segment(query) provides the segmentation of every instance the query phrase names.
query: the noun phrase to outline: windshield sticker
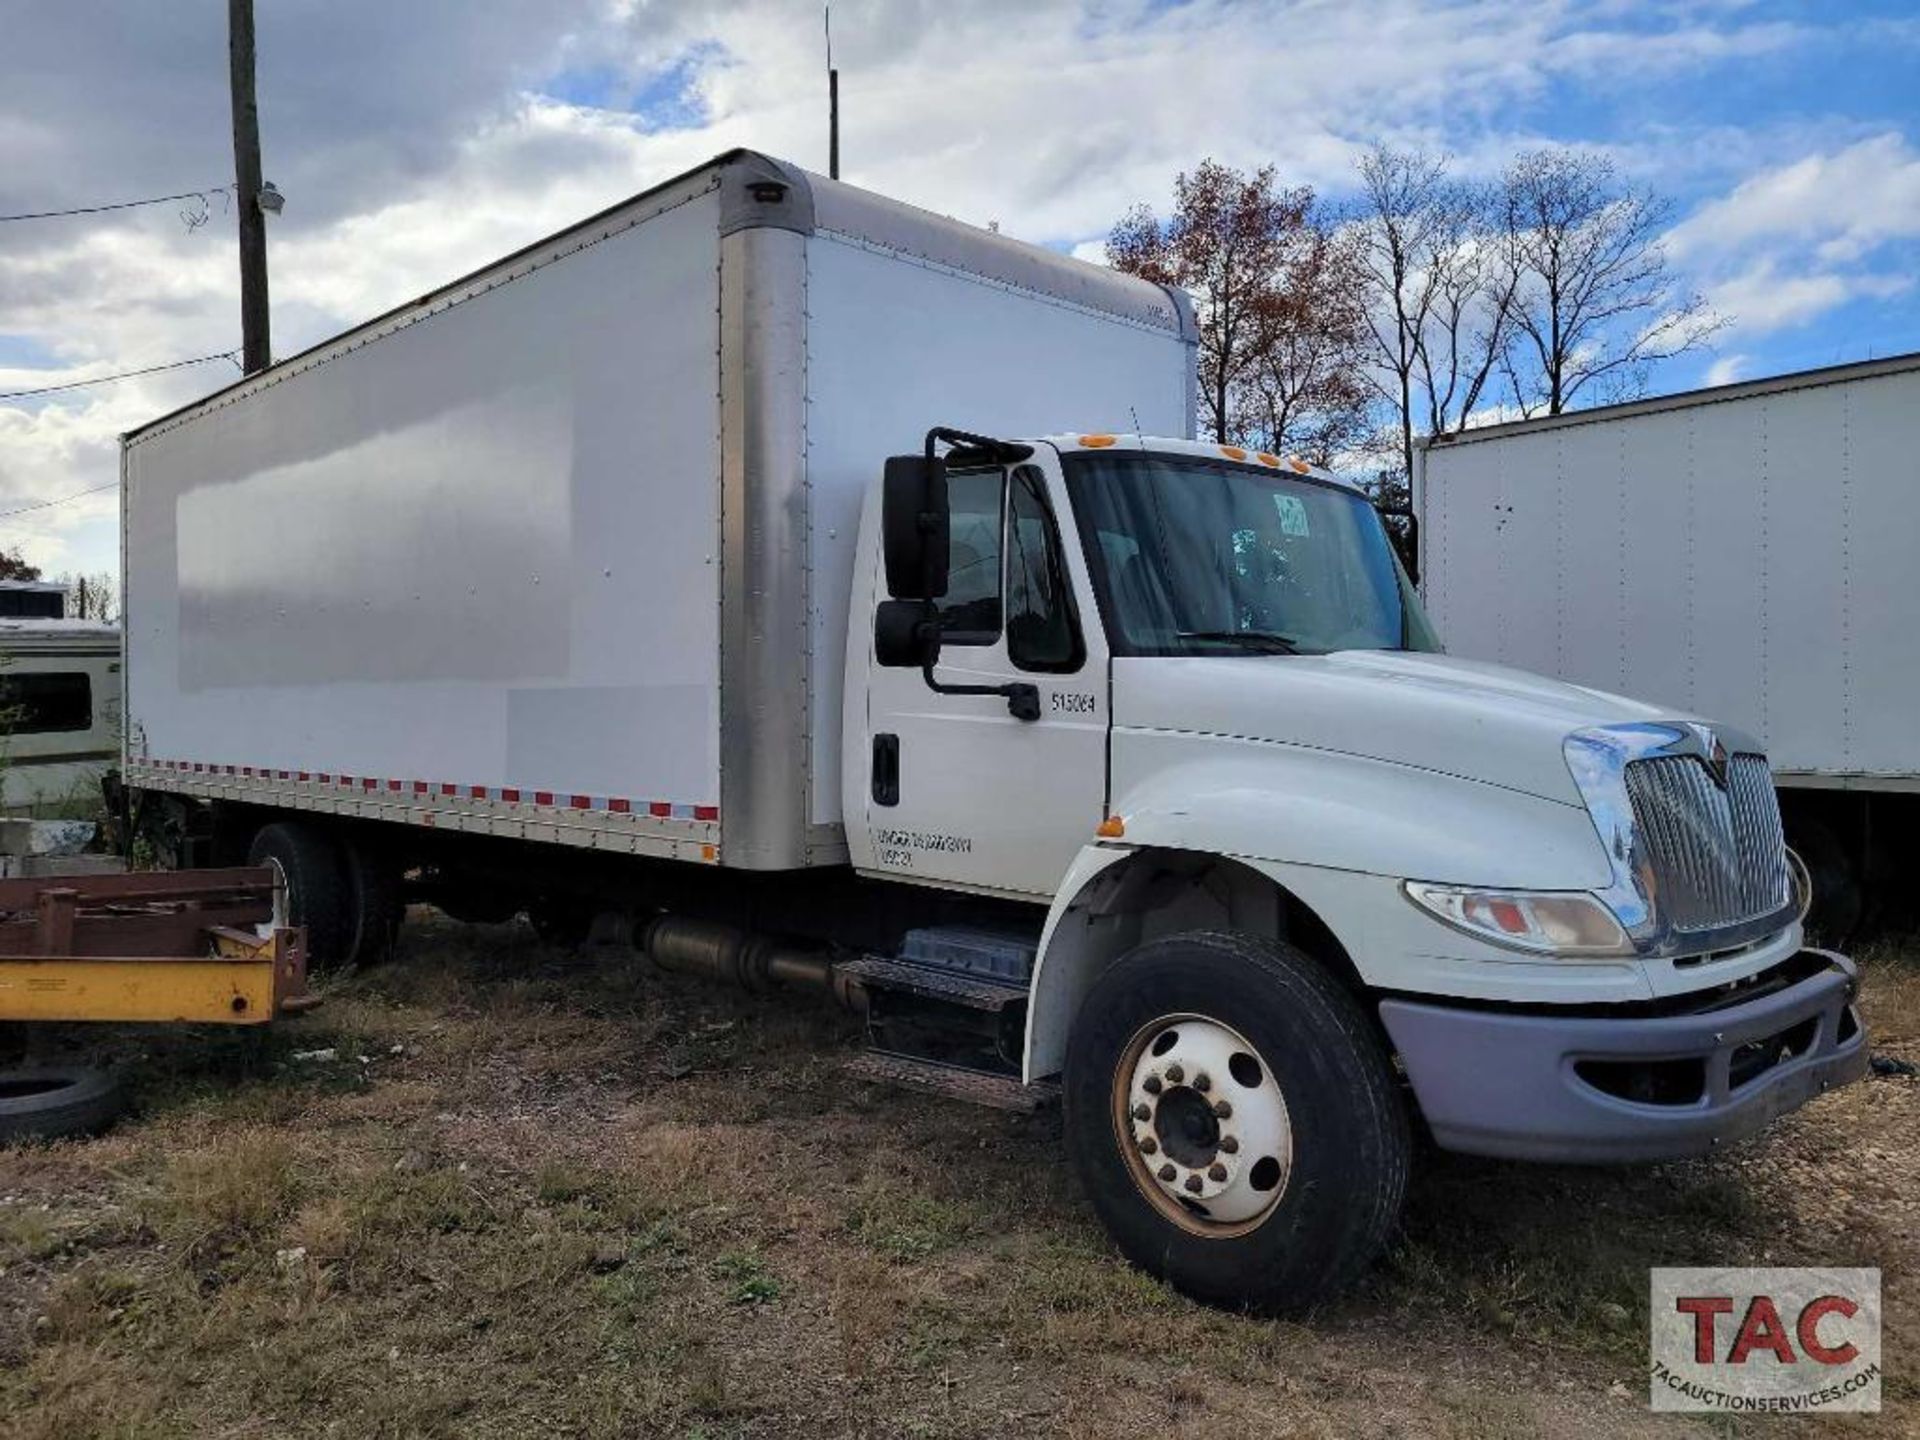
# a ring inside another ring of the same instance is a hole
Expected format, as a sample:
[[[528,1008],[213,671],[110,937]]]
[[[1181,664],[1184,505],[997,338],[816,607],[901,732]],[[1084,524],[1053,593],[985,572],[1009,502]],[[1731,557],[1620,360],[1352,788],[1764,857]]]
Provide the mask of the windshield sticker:
[[[1295,537],[1309,537],[1310,531],[1307,510],[1301,499],[1296,496],[1282,493],[1274,496],[1283,534]]]

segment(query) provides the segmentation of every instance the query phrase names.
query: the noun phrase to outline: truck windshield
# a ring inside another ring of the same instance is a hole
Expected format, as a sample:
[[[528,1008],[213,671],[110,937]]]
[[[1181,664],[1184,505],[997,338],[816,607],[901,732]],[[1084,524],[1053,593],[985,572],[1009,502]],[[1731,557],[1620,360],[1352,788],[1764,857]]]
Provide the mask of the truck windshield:
[[[1066,480],[1113,652],[1122,655],[1310,654],[1352,649],[1435,651],[1440,648],[1372,505],[1353,491],[1311,478],[1194,456],[1100,451],[1066,456]]]

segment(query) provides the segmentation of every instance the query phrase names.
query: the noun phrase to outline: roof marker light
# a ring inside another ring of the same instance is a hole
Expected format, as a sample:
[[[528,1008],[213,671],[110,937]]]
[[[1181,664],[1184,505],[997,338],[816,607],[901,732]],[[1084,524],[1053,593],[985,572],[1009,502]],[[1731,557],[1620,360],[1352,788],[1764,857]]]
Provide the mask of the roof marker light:
[[[1083,447],[1092,448],[1104,448],[1112,446],[1116,443],[1116,436],[1109,434],[1087,434],[1079,437],[1079,442]]]
[[[1305,474],[1310,472],[1311,466],[1305,461],[1297,457],[1290,457],[1286,463],[1297,473]]]
[[[1238,461],[1245,460],[1248,452],[1241,447],[1229,445],[1222,445],[1218,447],[1222,454],[1231,459]]]
[[[1277,456],[1268,452],[1257,452],[1256,459],[1263,465],[1274,467],[1281,463]]]
[[[1097,836],[1104,838],[1122,838],[1125,833],[1125,825],[1122,817],[1115,815],[1109,815],[1100,822],[1096,829]]]

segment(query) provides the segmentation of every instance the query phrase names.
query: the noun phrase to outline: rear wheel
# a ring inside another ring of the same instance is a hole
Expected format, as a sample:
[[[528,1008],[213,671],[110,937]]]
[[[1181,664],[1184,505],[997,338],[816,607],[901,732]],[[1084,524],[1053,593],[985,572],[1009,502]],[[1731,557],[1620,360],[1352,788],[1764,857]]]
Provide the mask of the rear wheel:
[[[1144,944],[1103,973],[1085,999],[1071,1037],[1066,1077],[1067,1143],[1096,1210],[1128,1258],[1198,1299],[1278,1313],[1299,1311],[1348,1285],[1378,1255],[1400,1213],[1411,1141],[1385,1052],[1353,999],[1310,957],[1290,946],[1230,933],[1192,932]]]
[[[1842,945],[1860,924],[1865,906],[1865,891],[1853,856],[1834,829],[1820,819],[1802,819],[1791,827],[1790,840],[1809,873],[1812,895],[1811,906],[1807,919],[1808,926],[1827,944]]]
[[[404,908],[399,864],[376,839],[364,834],[350,834],[341,845],[350,932],[346,960],[358,967],[381,963],[391,957]]]
[[[265,826],[255,835],[248,853],[248,864],[272,868],[287,897],[288,922],[305,927],[309,967],[316,970],[343,964],[352,952],[355,934],[349,884],[338,846],[324,831],[302,821],[280,821]]]

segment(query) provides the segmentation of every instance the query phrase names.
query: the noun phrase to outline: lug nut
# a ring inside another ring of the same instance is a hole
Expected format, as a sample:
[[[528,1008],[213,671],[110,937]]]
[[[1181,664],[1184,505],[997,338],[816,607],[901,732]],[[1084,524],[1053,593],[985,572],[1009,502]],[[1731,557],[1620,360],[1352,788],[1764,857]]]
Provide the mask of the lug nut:
[[[1162,1091],[1162,1083],[1158,1075],[1148,1075],[1142,1083],[1142,1087],[1148,1094],[1157,1095]]]
[[[1149,1120],[1152,1115],[1151,1107],[1143,1103],[1135,1106],[1132,1112],[1133,1118],[1143,1122]]]
[[[1197,1194],[1203,1190],[1203,1182],[1198,1174],[1189,1175],[1185,1183],[1185,1187],[1189,1192]]]
[[[1138,1147],[1142,1154],[1151,1155],[1157,1151],[1157,1142],[1152,1136],[1139,1138]]]
[[[1224,1119],[1230,1118],[1232,1114],[1232,1108],[1230,1103],[1224,1099],[1216,1102],[1213,1107],[1213,1113],[1217,1118]]]
[[[1220,1138],[1218,1145],[1220,1151],[1229,1155],[1236,1154],[1240,1147],[1236,1136],[1226,1135]]]
[[[1204,1093],[1210,1089],[1210,1077],[1203,1071],[1197,1073],[1192,1082],[1192,1086],[1196,1090]]]
[[[1167,1067],[1166,1077],[1169,1082],[1177,1085],[1183,1081],[1185,1073],[1183,1067],[1176,1063]]]
[[[1163,1164],[1158,1173],[1159,1180],[1170,1182],[1176,1178],[1177,1170],[1172,1164]]]
[[[1222,1164],[1216,1162],[1209,1168],[1208,1173],[1209,1178],[1217,1182],[1226,1181],[1228,1174],[1226,1167]]]

